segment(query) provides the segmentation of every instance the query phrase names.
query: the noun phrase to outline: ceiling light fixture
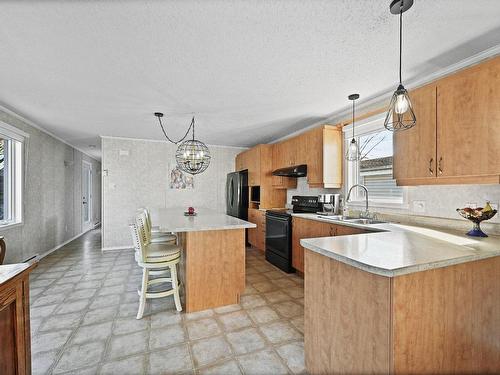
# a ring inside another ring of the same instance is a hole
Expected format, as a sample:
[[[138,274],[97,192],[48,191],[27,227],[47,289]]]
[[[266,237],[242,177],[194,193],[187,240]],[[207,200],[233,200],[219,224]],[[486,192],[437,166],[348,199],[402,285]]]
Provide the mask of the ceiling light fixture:
[[[391,99],[384,123],[385,129],[392,131],[406,130],[411,128],[416,125],[416,117],[412,107],[411,101],[408,93],[402,83],[402,75],[401,71],[402,59],[402,14],[409,9],[410,9],[413,4],[413,0],[393,0],[390,5],[390,11],[392,14],[399,15],[399,85]]]
[[[348,147],[348,149],[345,158],[350,161],[358,161],[360,158],[360,152],[358,144],[355,137],[354,126],[355,128],[355,100],[359,99],[359,94],[352,94],[348,96],[348,99],[352,101],[352,139]]]
[[[161,118],[165,115],[160,112],[155,112],[154,114],[158,119],[162,131],[166,139],[173,144],[179,144],[175,154],[177,166],[183,171],[192,175],[198,174],[204,172],[209,166],[211,159],[210,151],[204,143],[195,139],[195,119],[193,115],[190,125],[185,134],[180,140],[176,141],[172,140],[167,134],[164,127]],[[187,140],[186,139],[191,129],[192,131],[192,138]]]

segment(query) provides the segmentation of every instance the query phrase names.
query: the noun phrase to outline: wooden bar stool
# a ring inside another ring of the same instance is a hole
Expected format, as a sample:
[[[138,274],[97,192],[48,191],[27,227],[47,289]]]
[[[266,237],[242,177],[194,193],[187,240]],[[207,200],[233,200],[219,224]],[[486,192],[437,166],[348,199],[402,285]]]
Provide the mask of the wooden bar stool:
[[[135,259],[140,267],[143,268],[143,276],[140,290],[138,290],[139,297],[139,308],[136,319],[141,319],[143,315],[146,301],[149,298],[161,298],[173,295],[175,304],[177,311],[182,311],[179,292],[180,285],[177,275],[177,265],[180,261],[181,251],[181,247],[176,244],[164,243],[151,243],[147,234],[146,218],[143,212],[135,217],[135,223],[130,225],[131,232],[134,243],[135,253]],[[147,290],[149,286],[166,283],[170,284],[172,288],[156,291]],[[150,276],[160,276],[158,277],[150,280]]]

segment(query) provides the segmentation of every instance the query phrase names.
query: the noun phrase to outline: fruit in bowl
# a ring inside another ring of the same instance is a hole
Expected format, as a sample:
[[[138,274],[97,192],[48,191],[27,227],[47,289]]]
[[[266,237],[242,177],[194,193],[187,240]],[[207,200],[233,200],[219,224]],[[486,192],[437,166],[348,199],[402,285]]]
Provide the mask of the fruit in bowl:
[[[497,210],[492,208],[489,201],[485,206],[476,208],[467,207],[456,210],[461,216],[473,222],[473,229],[466,234],[470,236],[481,237],[489,237],[480,229],[480,222],[491,219],[497,212]]]

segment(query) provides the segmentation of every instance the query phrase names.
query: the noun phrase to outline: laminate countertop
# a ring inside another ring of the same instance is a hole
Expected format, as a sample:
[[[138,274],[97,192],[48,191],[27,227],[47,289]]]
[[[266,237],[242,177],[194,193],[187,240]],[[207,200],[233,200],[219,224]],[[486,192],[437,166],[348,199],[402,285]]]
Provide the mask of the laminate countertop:
[[[222,213],[207,209],[199,209],[196,216],[184,216],[185,209],[181,208],[161,208],[151,210],[153,215],[153,225],[158,226],[162,231],[175,232],[211,231],[214,230],[225,230],[251,228],[255,228],[256,224],[251,223]]]
[[[384,276],[391,277],[493,257],[500,256],[500,236],[491,236],[486,238],[470,237],[460,232],[449,230],[427,228],[398,224],[385,223],[381,224],[358,224],[318,217],[314,214],[293,214],[293,216],[341,225],[346,225],[364,229],[370,232],[362,234],[306,239],[300,241],[302,246],[312,251],[353,266],[368,272]]]

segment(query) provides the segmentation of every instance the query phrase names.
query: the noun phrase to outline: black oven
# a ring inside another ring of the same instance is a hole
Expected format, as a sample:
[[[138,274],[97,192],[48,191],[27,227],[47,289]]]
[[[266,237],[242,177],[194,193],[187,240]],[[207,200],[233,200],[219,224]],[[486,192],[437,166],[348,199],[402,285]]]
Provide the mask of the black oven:
[[[291,262],[292,260],[292,217],[287,211],[271,211],[266,211],[266,250],[265,254],[266,260],[288,273],[294,272]]]

